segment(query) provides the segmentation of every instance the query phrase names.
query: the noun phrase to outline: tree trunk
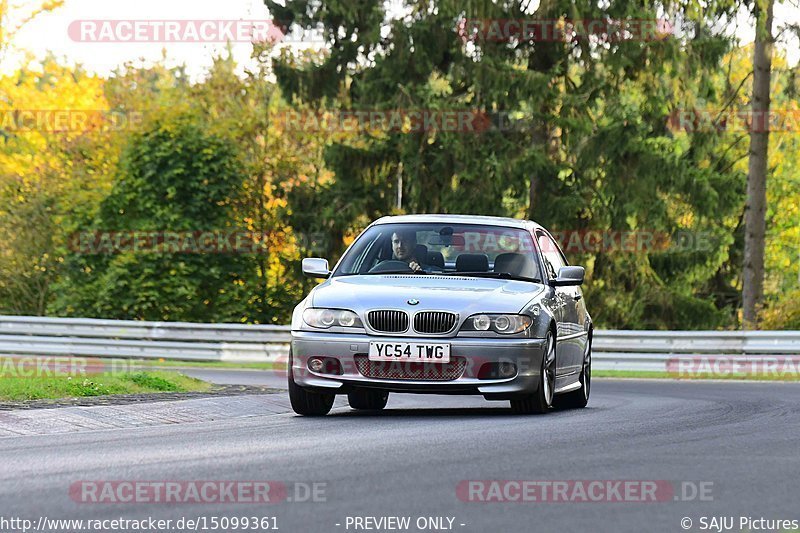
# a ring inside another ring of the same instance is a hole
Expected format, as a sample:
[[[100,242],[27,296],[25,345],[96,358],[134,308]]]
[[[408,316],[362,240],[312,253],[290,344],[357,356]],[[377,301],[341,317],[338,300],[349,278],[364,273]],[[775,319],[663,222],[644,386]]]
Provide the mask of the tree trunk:
[[[532,143],[544,145],[547,156],[552,164],[552,169],[557,169],[559,151],[561,130],[549,120],[560,112],[562,97],[562,77],[567,73],[568,65],[568,59],[571,48],[564,43],[556,41],[537,41],[528,58],[527,65],[528,70],[551,75],[550,87],[545,99],[540,105],[540,112],[545,118],[545,122],[537,127],[533,133]],[[536,175],[531,175],[529,184],[528,197],[528,218],[532,220],[537,219],[539,197],[543,180],[558,180],[557,170],[554,175],[547,175],[541,171]],[[541,20],[555,20],[564,15],[559,4],[556,0],[541,0],[533,18]]]
[[[752,97],[752,110],[746,202],[745,209],[745,241],[743,275],[743,329],[753,329],[757,327],[758,309],[763,297],[765,238],[766,185],[768,157],[770,89],[773,38],[772,34],[773,12],[773,0],[761,0],[756,3],[755,11],[756,19],[756,34],[754,47],[753,66],[754,71]]]

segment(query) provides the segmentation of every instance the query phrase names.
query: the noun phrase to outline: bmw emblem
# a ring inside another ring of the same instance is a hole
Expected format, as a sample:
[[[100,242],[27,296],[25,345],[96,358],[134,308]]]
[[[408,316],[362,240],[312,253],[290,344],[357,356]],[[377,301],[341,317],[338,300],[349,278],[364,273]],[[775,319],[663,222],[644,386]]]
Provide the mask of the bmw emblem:
[[[415,299],[410,299],[406,302],[410,305],[415,306],[413,305],[417,305],[420,303],[419,300]]]

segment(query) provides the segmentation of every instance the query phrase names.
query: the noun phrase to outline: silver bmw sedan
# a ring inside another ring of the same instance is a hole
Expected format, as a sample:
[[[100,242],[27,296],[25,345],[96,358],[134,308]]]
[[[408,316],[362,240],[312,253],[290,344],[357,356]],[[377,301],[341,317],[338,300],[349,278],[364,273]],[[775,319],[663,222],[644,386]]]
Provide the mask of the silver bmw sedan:
[[[592,325],[580,287],[584,278],[584,267],[570,265],[549,232],[534,222],[507,218],[455,215],[410,215],[381,218],[368,226],[353,242],[331,271],[325,258],[303,259],[304,274],[325,279],[294,308],[288,378],[291,404],[298,415],[325,415],[330,411],[336,394],[346,394],[353,410],[380,410],[386,406],[390,392],[483,395],[486,400],[508,400],[515,414],[545,413],[554,406],[579,408],[587,405],[590,392]]]

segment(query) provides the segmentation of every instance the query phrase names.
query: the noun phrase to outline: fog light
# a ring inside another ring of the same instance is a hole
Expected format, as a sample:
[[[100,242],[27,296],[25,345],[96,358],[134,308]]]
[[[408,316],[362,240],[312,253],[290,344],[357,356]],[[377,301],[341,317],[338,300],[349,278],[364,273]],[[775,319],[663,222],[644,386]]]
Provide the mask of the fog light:
[[[516,364],[509,362],[499,362],[497,371],[500,378],[508,378],[513,377],[516,373]]]
[[[492,363],[484,363],[479,370],[477,378],[482,380],[493,379],[505,379],[513,377],[516,375],[517,371],[516,365],[511,362],[496,362]]]
[[[308,359],[307,366],[311,372],[329,375],[343,375],[343,370],[342,365],[339,359],[332,357],[316,356]]]
[[[311,371],[319,373],[323,370],[324,366],[324,362],[322,358],[315,358],[317,357],[309,359],[308,363],[308,367]]]

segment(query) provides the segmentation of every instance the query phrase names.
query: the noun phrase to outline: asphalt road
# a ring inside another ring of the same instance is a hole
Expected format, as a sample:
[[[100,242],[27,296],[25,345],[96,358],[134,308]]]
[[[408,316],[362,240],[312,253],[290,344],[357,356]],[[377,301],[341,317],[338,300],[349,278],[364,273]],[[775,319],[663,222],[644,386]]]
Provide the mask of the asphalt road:
[[[739,516],[772,519],[800,519],[797,479],[800,468],[800,384],[625,381],[597,380],[589,408],[530,417],[511,416],[505,403],[488,403],[479,398],[394,395],[386,411],[375,416],[351,411],[343,406],[324,418],[301,418],[289,413],[189,424],[0,439],[0,517],[112,518],[247,516],[276,516],[280,532],[365,531],[346,526],[348,517],[411,516],[411,532],[418,517],[454,517],[452,530],[467,532],[556,531],[619,532],[683,531],[681,518],[692,518],[691,531],[700,531],[701,517],[734,517],[739,532]],[[324,483],[324,502],[285,502],[266,505],[242,504],[89,504],[73,502],[67,491],[78,480],[279,480],[283,482]],[[680,488],[683,482],[691,500],[693,488],[705,487],[704,502],[698,494],[690,501],[624,502],[574,502],[480,503],[460,501],[456,490],[462,480],[665,480]]]
[[[287,389],[287,378],[285,372],[275,372],[262,370],[248,369],[224,369],[187,367],[179,369],[181,373],[216,384],[225,385],[243,385],[264,386],[272,388],[283,389]]]

